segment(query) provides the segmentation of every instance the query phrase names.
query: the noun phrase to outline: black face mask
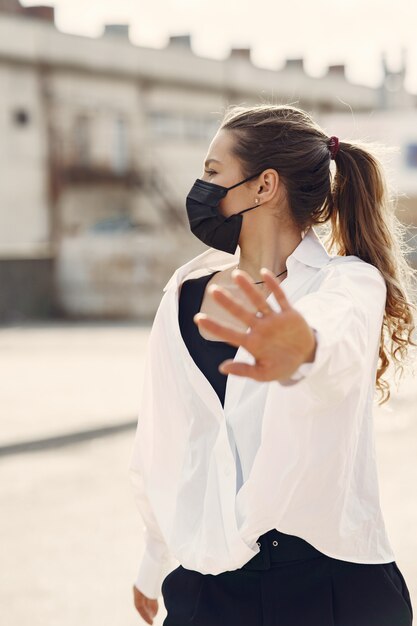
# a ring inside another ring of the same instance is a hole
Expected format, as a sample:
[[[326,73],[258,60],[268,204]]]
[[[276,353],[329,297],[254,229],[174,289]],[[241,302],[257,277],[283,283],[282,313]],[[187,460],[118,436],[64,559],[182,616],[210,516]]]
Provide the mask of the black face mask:
[[[243,219],[241,214],[258,206],[250,207],[227,217],[223,216],[218,210],[219,201],[232,189],[257,176],[263,172],[259,172],[230,187],[225,187],[200,179],[196,180],[186,198],[186,207],[190,228],[194,235],[207,245],[232,254],[236,251]]]

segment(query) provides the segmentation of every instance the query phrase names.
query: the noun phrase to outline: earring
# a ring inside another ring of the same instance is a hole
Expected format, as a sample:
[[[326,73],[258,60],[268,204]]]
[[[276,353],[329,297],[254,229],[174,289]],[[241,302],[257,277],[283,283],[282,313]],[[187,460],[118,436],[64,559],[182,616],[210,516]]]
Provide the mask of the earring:
[[[259,201],[259,200],[257,197],[255,200],[255,203],[258,203]]]

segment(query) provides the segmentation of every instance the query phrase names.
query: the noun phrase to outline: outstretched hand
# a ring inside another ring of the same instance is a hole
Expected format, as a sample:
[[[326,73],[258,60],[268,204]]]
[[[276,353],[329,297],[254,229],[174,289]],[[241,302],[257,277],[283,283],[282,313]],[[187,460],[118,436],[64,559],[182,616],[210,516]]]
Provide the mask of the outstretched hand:
[[[265,284],[272,292],[281,308],[279,312],[273,310],[262,293],[257,289],[248,273],[236,268],[232,273],[232,278],[237,285],[248,297],[255,307],[255,311],[250,310],[235,300],[227,289],[213,284],[208,287],[208,292],[218,304],[222,306],[237,319],[242,321],[248,328],[245,332],[237,331],[216,321],[202,312],[194,315],[194,322],[227,343],[237,347],[242,346],[254,356],[256,362],[252,365],[227,359],[220,364],[219,369],[222,373],[248,377],[261,381],[286,380],[295,372],[302,363],[314,361],[316,342],[314,331],[299,312],[290,305],[273,272],[263,267],[261,271]]]

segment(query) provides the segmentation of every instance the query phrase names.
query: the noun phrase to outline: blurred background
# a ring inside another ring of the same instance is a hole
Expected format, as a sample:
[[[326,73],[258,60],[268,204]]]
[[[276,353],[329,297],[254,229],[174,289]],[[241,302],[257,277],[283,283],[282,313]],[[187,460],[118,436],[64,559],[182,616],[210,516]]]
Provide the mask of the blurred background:
[[[393,148],[385,161],[387,177],[397,197],[397,215],[407,228],[408,260],[417,268],[417,6],[413,1],[358,0],[281,3],[277,1],[124,0],[59,0],[43,5],[15,0],[0,0],[0,504],[0,614],[7,626],[98,625],[145,623],[134,610],[131,589],[142,555],[142,524],[130,491],[128,467],[136,422],[147,337],[164,285],[176,267],[207,248],[188,231],[184,198],[201,171],[207,150],[227,104],[292,103],[309,111],[329,135],[380,142]],[[381,501],[391,542],[413,598],[417,598],[417,420],[417,387],[414,373],[408,373],[398,386],[393,379],[391,401],[374,409]],[[162,624],[165,611],[161,595],[155,626]]]

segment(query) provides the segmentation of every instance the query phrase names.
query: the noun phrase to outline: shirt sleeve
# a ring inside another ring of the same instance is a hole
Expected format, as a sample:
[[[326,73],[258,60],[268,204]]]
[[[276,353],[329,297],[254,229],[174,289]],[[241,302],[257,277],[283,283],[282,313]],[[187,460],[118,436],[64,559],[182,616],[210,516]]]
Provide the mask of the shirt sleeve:
[[[386,284],[383,276],[376,267],[359,259],[356,261],[331,264],[325,269],[326,275],[318,290],[301,297],[292,306],[301,313],[316,335],[316,348],[314,361],[301,364],[288,380],[277,382],[284,386],[296,384],[306,386],[309,392],[321,397],[328,395],[338,398],[348,392],[358,376],[362,375],[364,360],[369,350],[377,341],[380,336],[386,298]]]
[[[129,472],[131,483],[134,491],[135,499],[141,515],[144,524],[143,528],[145,540],[145,546],[134,584],[143,594],[152,599],[157,599],[161,593],[161,588],[163,580],[166,576],[173,568],[173,559],[169,549],[164,539],[145,492],[141,475],[131,468]]]

